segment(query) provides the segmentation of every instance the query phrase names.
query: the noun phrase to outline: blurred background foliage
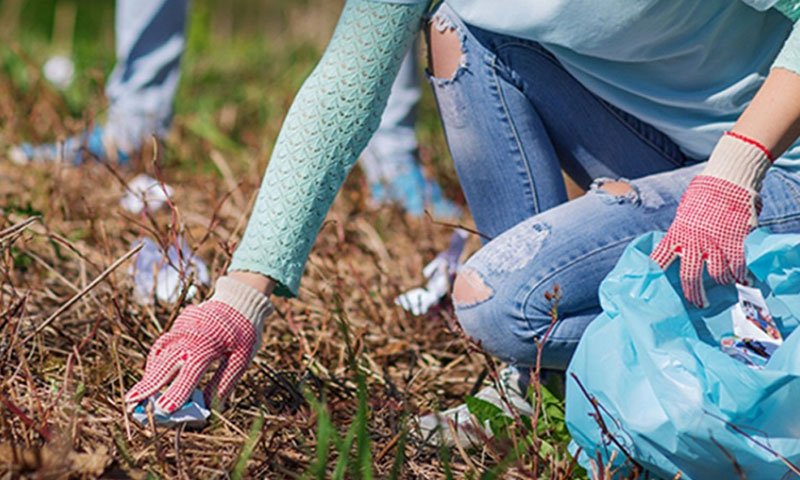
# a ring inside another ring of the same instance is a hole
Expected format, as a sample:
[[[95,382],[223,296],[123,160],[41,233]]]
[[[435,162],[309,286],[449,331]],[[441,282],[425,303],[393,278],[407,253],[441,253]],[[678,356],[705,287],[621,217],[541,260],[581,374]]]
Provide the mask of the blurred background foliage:
[[[237,173],[262,171],[292,98],[321,55],[338,18],[344,0],[192,0],[190,4],[186,54],[183,60],[181,82],[175,106],[175,122],[163,161],[170,166],[211,173],[215,171],[207,157],[208,148],[224,151]],[[0,0],[0,76],[6,76],[12,86],[10,94],[19,97],[39,94],[43,86],[41,67],[52,55],[68,55],[77,68],[73,83],[62,92],[46,85],[58,99],[57,117],[28,122],[13,119],[16,128],[0,128],[0,149],[21,141],[51,141],[79,131],[96,118],[102,119],[106,104],[102,89],[114,65],[114,2],[109,0]],[[418,128],[423,162],[431,174],[438,175],[451,196],[460,196],[455,175],[447,160],[446,148],[430,90],[424,84]],[[36,109],[35,102],[15,101],[20,106],[14,115],[25,116]],[[0,115],[0,123],[13,121]]]

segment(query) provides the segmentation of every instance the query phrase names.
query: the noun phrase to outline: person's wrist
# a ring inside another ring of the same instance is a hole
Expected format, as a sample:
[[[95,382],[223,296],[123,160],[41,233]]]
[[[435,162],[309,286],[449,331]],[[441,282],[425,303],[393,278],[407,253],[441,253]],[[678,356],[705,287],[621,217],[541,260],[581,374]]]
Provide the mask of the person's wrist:
[[[248,284],[244,283],[229,275],[218,278],[215,287],[215,292],[209,300],[210,302],[217,301],[226,304],[241,314],[255,327],[257,331],[260,331],[264,321],[267,317],[273,313],[274,307],[268,296],[258,289]]]
[[[262,274],[254,272],[242,270],[236,270],[227,272],[227,277],[232,278],[259,291],[263,294],[269,297],[275,289],[277,282],[271,278]]]
[[[702,175],[720,178],[743,188],[756,192],[760,191],[763,179],[767,171],[772,165],[774,159],[770,151],[759,142],[746,136],[733,132],[726,132],[719,141],[712,153]]]

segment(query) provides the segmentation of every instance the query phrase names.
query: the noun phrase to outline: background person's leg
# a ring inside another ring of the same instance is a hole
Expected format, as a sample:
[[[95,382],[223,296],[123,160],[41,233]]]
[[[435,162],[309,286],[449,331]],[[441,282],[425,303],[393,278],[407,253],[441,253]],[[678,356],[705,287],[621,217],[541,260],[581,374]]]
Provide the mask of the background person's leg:
[[[185,46],[185,35],[189,0],[120,0],[116,10],[117,63],[111,75],[106,91],[110,104],[107,126],[108,133],[121,148],[128,150],[138,149],[144,139],[152,135],[161,136],[165,135],[170,125],[174,100],[180,75],[180,62]]]
[[[455,217],[460,214],[458,207],[443,196],[437,180],[426,178],[419,163],[417,138],[415,130],[416,118],[416,107],[421,96],[419,73],[418,47],[416,42],[406,55],[392,89],[378,129],[362,154],[360,164],[370,186],[373,201],[378,204],[396,202],[412,215],[421,216],[427,206],[435,216]]]
[[[676,168],[688,161],[674,144],[661,133],[601,101],[564,70],[554,57],[535,43],[491,33],[466,25],[444,4],[434,15],[429,28],[431,58],[431,79],[454,163],[478,230],[489,237],[494,237],[524,220],[566,201],[567,197],[561,172],[562,165],[586,188],[593,177],[603,176],[635,178]],[[450,57],[448,62],[437,62],[441,56]]]
[[[127,161],[129,154],[139,149],[145,139],[153,135],[160,137],[166,134],[170,124],[174,99],[180,75],[180,60],[185,47],[185,34],[188,0],[119,0],[116,10],[115,25],[117,62],[108,82],[106,91],[110,104],[106,125],[96,124],[86,131],[62,142],[34,146],[26,144],[13,148],[10,155],[17,163],[61,161],[68,163],[81,163],[87,155],[103,161],[108,160]]]
[[[405,174],[413,169],[415,165],[414,155],[418,147],[415,129],[416,115],[415,110],[421,96],[417,71],[418,65],[416,42],[406,55],[393,85],[379,128],[363,152],[360,165],[370,185],[379,184],[387,179]]]

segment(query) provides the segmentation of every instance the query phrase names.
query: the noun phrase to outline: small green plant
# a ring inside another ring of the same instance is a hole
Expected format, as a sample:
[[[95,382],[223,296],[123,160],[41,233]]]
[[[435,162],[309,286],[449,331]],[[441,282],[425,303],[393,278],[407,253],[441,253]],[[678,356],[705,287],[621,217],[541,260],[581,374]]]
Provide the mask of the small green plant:
[[[466,402],[469,411],[481,425],[488,425],[494,438],[500,441],[515,438],[522,440],[515,446],[513,456],[521,458],[527,449],[536,447],[540,456],[548,458],[564,459],[570,439],[565,420],[564,402],[560,399],[547,388],[542,385],[541,390],[542,400],[538,418],[534,432],[533,420],[526,416],[519,416],[519,424],[500,407],[494,404],[476,397],[467,397]],[[531,386],[529,393],[529,398],[534,399],[534,390]],[[512,434],[509,429],[518,428],[517,434]]]
[[[328,478],[329,466],[334,465],[330,478],[337,480],[347,478],[370,480],[373,478],[372,461],[372,454],[370,448],[368,421],[367,388],[362,375],[358,382],[358,404],[356,416],[343,437],[339,435],[332,421],[326,405],[307,393],[306,398],[317,416],[316,449],[314,462],[306,472],[302,478],[322,480]],[[402,449],[398,448],[398,455],[402,455]]]
[[[481,478],[500,478],[508,469],[513,468],[532,478],[575,479],[588,478],[587,473],[578,466],[568,449],[571,438],[566,425],[564,396],[553,392],[563,392],[562,379],[555,375],[547,386],[541,382],[541,347],[558,319],[557,310],[561,292],[557,285],[544,296],[551,304],[551,328],[536,341],[538,353],[535,367],[531,371],[531,381],[526,395],[533,409],[532,417],[518,414],[508,415],[507,411],[515,412],[515,408],[508,399],[498,379],[496,364],[486,355],[486,362],[506,408],[475,397],[468,397],[466,401],[468,410],[478,423],[489,427],[492,437],[486,439],[486,450],[496,459],[496,464],[483,474]]]
[[[336,304],[334,311],[338,317],[339,325],[346,347],[350,372],[354,375],[357,386],[357,405],[355,417],[343,437],[337,432],[326,405],[307,391],[305,397],[317,416],[316,449],[314,462],[301,478],[325,480],[332,464],[333,468],[330,478],[337,480],[347,478],[369,480],[373,480],[373,456],[370,445],[368,391],[365,375],[360,366],[359,355],[353,345],[349,324],[341,304],[341,299],[337,296],[334,300]],[[398,478],[402,470],[406,431],[401,429],[400,438],[396,446],[391,478]],[[336,458],[333,464],[333,452]]]
[[[240,452],[233,470],[230,477],[235,480],[239,480],[245,477],[247,463],[251,456],[258,440],[265,422],[265,416],[261,415],[253,420],[248,436]]]

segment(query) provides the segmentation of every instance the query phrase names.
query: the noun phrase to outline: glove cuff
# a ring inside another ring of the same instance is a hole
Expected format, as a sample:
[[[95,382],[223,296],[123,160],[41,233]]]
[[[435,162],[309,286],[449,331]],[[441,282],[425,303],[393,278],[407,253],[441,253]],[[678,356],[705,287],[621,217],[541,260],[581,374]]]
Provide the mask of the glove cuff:
[[[758,142],[742,135],[727,131],[718,142],[709,159],[703,175],[715,177],[728,181],[743,188],[757,192],[761,189],[764,176],[772,164],[773,158],[769,150]]]
[[[265,319],[274,312],[274,307],[269,298],[258,290],[252,287],[227,276],[223,276],[217,280],[214,293],[209,301],[219,301],[235,309],[250,321],[256,328],[259,333]]]

